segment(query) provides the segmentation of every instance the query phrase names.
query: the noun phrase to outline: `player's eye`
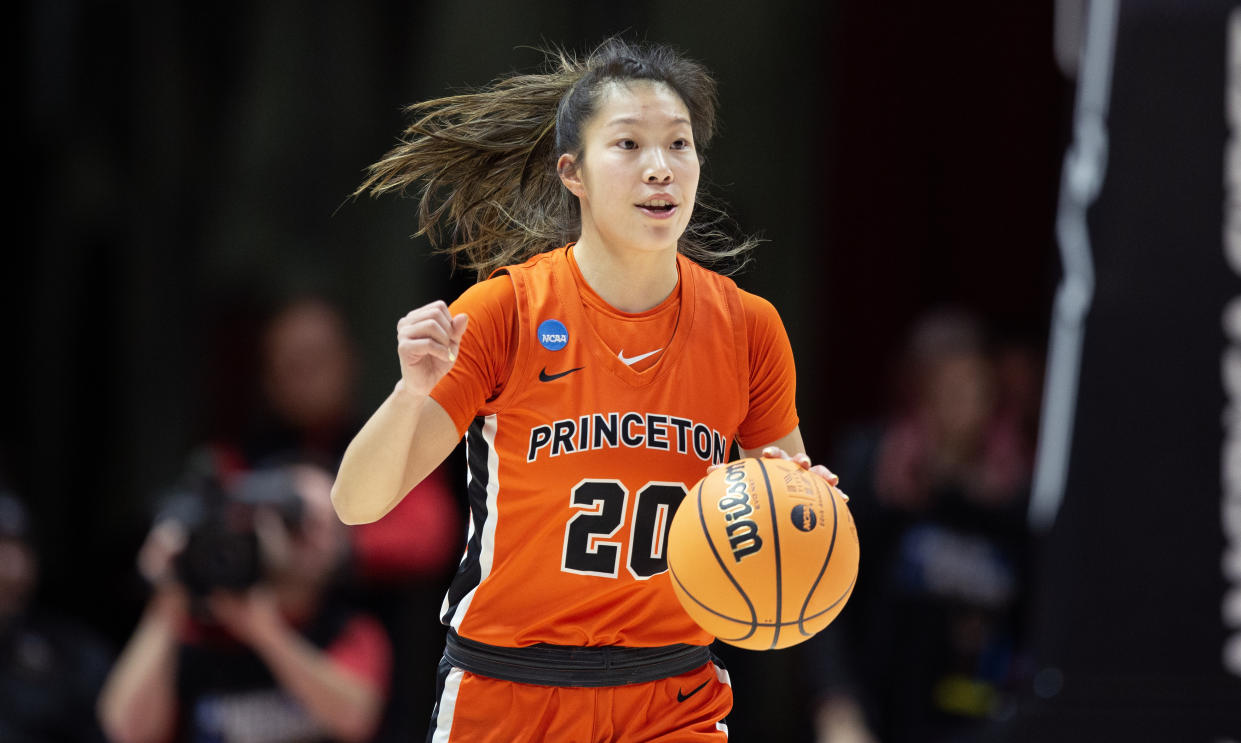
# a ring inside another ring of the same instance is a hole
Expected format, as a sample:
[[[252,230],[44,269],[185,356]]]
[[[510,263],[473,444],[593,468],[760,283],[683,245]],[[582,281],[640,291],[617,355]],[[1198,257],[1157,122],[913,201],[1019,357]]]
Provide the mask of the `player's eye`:
[[[634,140],[630,139],[621,139],[617,144],[621,149],[630,150],[637,148],[637,144]]]
[[[689,149],[691,145],[687,139],[676,139],[672,144],[672,149],[676,150]]]

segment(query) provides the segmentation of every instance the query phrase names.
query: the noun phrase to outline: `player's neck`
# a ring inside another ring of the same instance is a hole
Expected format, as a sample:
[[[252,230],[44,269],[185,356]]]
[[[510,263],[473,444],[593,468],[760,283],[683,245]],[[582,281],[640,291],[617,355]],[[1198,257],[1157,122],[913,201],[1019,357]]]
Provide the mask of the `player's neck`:
[[[629,313],[643,312],[657,306],[675,291],[679,280],[675,245],[668,250],[643,251],[610,249],[600,238],[585,233],[573,247],[573,258],[584,280],[597,295],[615,309]]]

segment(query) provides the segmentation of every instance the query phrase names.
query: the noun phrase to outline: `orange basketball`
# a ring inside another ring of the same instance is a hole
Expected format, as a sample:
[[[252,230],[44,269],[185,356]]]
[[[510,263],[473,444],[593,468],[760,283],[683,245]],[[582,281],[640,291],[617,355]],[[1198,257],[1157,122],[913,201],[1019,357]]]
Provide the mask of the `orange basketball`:
[[[669,571],[676,594],[687,612],[698,624],[724,642],[747,649],[762,650],[784,648],[800,643],[825,628],[841,611],[853,589],[858,570],[859,544],[854,522],[842,495],[822,478],[787,460],[746,458],[717,469],[698,482],[676,512],[670,529],[667,551]]]

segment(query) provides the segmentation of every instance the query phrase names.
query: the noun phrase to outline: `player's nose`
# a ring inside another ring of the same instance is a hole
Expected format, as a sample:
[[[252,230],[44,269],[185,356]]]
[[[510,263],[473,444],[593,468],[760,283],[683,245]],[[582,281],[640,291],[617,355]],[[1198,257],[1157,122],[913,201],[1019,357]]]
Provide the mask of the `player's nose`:
[[[666,183],[671,181],[673,177],[673,173],[666,156],[661,150],[655,149],[648,156],[644,173],[646,182],[651,183]]]

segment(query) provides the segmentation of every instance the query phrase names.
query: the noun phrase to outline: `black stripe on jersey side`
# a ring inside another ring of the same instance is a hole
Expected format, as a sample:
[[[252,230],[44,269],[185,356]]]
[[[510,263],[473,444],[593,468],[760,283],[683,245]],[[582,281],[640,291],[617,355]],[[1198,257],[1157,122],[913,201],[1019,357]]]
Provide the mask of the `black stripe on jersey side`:
[[[776,593],[774,630],[770,649],[776,649],[781,625],[782,595],[782,557],[780,549],[778,516],[776,512],[776,506],[771,483],[768,472],[760,457],[757,461],[762,472],[769,503],[769,509],[772,526],[773,547],[775,558],[775,575]]]
[[[481,543],[487,519],[487,492],[489,481],[488,463],[490,448],[483,434],[485,418],[480,416],[475,418],[468,428],[466,436],[467,461],[470,477],[467,493],[473,527],[473,533],[467,545],[466,553],[447,592],[446,610],[441,620],[445,625],[450,623],[461,600],[481,582]]]
[[[730,640],[743,640],[748,638],[756,632],[758,627],[758,619],[756,609],[743,588],[729,570],[714,542],[704,516],[703,511],[702,493],[704,481],[700,481],[696,495],[696,503],[704,536],[719,566],[744,600],[751,615],[750,630],[744,635]],[[709,611],[722,617],[729,618],[702,604],[687,591],[688,595]],[[675,579],[675,571],[672,575]]]
[[[806,612],[810,602],[814,595],[830,563],[835,545],[839,526],[840,512],[837,506],[835,494],[829,484],[827,496],[832,503],[833,517],[833,527],[829,547],[818,575],[806,595],[806,599],[799,613],[798,628],[804,637],[809,637],[813,634],[805,631]],[[839,600],[832,604],[839,603]]]
[[[441,658],[437,670],[435,701],[432,712],[428,732],[426,738],[426,743],[432,743],[438,728],[438,721],[447,679],[453,667],[445,659]]]

